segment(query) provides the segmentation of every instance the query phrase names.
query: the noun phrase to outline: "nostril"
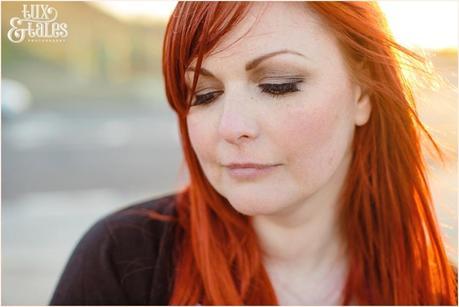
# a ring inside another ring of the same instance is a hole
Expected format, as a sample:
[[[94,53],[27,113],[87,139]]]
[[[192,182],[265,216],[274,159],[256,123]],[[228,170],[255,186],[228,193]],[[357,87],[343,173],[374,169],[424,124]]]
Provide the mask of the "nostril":
[[[246,115],[245,116],[239,112],[224,112],[220,119],[218,131],[221,138],[231,143],[238,143],[244,140],[252,139],[257,137],[258,133],[258,125],[254,119],[252,119]]]

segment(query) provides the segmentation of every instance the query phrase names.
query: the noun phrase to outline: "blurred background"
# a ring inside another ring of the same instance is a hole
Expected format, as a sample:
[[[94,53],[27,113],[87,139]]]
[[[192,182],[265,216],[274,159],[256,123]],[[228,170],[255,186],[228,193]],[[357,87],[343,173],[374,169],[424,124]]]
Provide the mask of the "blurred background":
[[[162,40],[167,19],[175,5],[174,1],[108,1],[102,2],[48,2],[58,13],[57,21],[67,23],[68,35],[64,41],[27,41],[12,43],[7,36],[11,18],[22,16],[23,2],[1,2],[1,64],[2,196],[1,305],[47,305],[58,278],[76,242],[97,219],[115,210],[140,201],[174,192],[183,182],[181,175],[181,154],[175,116],[166,102],[161,73]],[[457,57],[458,2],[454,1],[387,1],[381,3],[396,38],[403,44],[425,54],[431,61],[434,69],[442,79],[437,79],[435,85],[416,87],[420,115],[448,155],[443,165],[428,157],[430,176],[436,208],[450,258],[457,263]]]

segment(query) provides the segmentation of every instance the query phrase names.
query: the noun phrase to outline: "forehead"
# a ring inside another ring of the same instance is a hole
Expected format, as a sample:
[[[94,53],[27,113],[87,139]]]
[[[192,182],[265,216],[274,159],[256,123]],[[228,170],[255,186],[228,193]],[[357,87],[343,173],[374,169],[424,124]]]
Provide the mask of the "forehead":
[[[204,58],[203,65],[207,67],[222,64],[229,64],[233,60],[238,63],[244,62],[263,53],[268,53],[286,49],[297,51],[316,61],[330,56],[338,51],[335,39],[315,13],[308,7],[307,2],[252,2],[246,17],[231,31],[225,36],[220,41],[208,55]]]

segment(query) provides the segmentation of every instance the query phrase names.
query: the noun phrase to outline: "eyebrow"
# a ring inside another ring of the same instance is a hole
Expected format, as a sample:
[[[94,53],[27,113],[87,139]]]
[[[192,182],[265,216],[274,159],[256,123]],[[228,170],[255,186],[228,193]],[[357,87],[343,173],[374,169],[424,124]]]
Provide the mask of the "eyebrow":
[[[245,69],[247,71],[252,70],[258,66],[261,62],[267,59],[280,54],[284,54],[287,53],[297,55],[304,57],[306,57],[304,55],[298,52],[289,50],[287,49],[283,49],[285,50],[281,50],[269,53],[261,56],[252,60],[246,64]]]
[[[283,50],[275,51],[258,57],[248,62],[245,67],[245,70],[248,71],[255,69],[261,62],[269,58],[282,54],[286,54],[286,53],[300,56],[305,57],[303,54],[298,52],[286,49]],[[200,73],[204,76],[206,76],[215,78],[215,77],[211,72],[206,69],[202,67],[201,68]],[[189,67],[186,71],[191,71],[195,72],[197,68],[193,67]]]

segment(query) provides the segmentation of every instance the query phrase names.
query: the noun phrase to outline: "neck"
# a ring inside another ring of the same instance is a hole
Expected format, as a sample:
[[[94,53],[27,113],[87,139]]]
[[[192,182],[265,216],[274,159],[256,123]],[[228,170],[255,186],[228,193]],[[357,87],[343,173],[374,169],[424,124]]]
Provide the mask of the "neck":
[[[253,218],[252,222],[260,242],[263,251],[266,257],[273,261],[286,262],[292,263],[300,260],[310,262],[312,266],[315,260],[319,261],[324,260],[324,256],[338,252],[341,242],[337,226],[336,208],[331,204],[323,204],[322,208],[310,206],[307,202],[302,208],[287,216],[258,216]],[[304,221],[300,224],[299,220]]]
[[[339,197],[350,163],[350,157],[344,159],[340,166],[330,180],[319,190],[301,202],[290,206],[282,212],[278,212],[274,215],[254,216],[251,221],[259,240],[260,246],[263,252],[265,266],[274,284],[282,284],[282,280],[289,280],[289,289],[296,288],[291,284],[296,282],[304,285],[308,284],[313,287],[315,283],[330,285],[333,288],[321,290],[338,292],[337,287],[343,285],[346,268],[345,245],[338,225]],[[308,292],[303,289],[301,293]]]
[[[328,259],[332,256],[341,253],[344,245],[341,237],[338,218],[339,210],[339,199],[351,158],[347,156],[343,161],[329,181],[320,189],[299,203],[290,205],[284,210],[272,215],[260,215],[252,217],[251,221],[259,240],[262,250],[267,258],[275,262],[304,262],[313,266]]]

